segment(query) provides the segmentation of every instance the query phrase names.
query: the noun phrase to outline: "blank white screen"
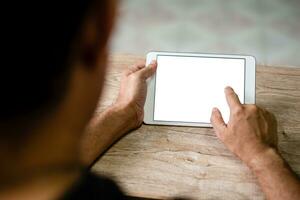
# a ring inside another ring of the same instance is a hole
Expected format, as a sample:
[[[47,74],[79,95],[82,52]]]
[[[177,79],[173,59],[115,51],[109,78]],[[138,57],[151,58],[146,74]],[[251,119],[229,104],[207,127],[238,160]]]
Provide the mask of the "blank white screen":
[[[225,121],[228,122],[229,118],[229,110],[224,93],[224,88],[227,86],[231,86],[239,96],[241,103],[244,103],[244,79],[245,59],[223,58],[195,57],[171,56],[158,56],[157,59],[158,66],[156,74],[154,116],[154,120],[159,121],[189,122],[210,123],[211,112],[213,107],[219,107]]]

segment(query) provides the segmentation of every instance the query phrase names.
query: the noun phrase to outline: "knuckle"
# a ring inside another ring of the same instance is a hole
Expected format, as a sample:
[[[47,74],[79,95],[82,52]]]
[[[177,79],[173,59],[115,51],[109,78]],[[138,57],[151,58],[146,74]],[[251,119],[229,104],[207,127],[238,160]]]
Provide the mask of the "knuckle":
[[[124,70],[123,72],[122,70],[121,76],[127,76],[127,75],[129,71],[128,70]]]
[[[144,78],[143,74],[137,74],[134,76],[134,80],[138,82],[140,82],[144,80]]]
[[[236,116],[240,116],[244,114],[244,110],[242,106],[238,106],[233,109],[233,114]]]
[[[136,73],[135,76],[135,78],[139,79],[143,79],[144,76],[143,73]]]
[[[140,75],[135,73],[136,74],[132,74],[132,79],[136,80],[139,79],[140,79]]]
[[[135,64],[133,64],[129,66],[129,69],[134,69],[139,65]]]
[[[147,71],[145,71],[145,72],[140,74],[140,79],[145,80],[147,79],[148,75]]]
[[[251,113],[258,113],[260,109],[258,106],[254,105],[249,105],[248,107]]]

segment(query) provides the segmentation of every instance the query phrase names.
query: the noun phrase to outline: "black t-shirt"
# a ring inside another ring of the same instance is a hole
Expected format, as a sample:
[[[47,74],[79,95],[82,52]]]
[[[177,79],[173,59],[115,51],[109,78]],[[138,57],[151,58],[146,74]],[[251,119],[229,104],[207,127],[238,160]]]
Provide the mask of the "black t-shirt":
[[[120,200],[127,199],[124,195],[120,188],[111,180],[107,178],[97,176],[90,172],[85,172],[78,182],[76,182],[71,189],[67,191],[61,199],[62,200],[81,200],[85,199],[86,200],[99,200],[103,199],[116,200]]]
[[[90,172],[84,172],[80,180],[75,183],[72,188],[69,189],[63,196],[60,200],[101,200],[105,199],[110,200],[127,200],[130,198],[127,198],[119,187],[111,180],[107,178],[98,176]],[[174,200],[188,200],[185,198],[174,198]]]

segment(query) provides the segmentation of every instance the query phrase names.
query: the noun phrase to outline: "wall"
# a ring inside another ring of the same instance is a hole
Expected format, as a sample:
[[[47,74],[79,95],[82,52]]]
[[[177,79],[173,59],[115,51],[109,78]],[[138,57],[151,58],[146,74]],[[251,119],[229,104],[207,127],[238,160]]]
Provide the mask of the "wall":
[[[116,29],[112,41],[111,51],[119,53],[130,53],[143,55],[152,50],[199,52],[208,53],[224,53],[247,54],[254,55],[257,59],[259,63],[274,65],[285,65],[300,66],[300,1],[296,0],[122,0],[119,9],[119,16]]]

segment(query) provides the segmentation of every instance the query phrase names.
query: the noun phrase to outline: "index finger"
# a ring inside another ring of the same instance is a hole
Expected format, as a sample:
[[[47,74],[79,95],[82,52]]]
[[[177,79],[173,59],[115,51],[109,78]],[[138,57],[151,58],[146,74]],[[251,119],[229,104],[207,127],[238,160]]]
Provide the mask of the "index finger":
[[[235,108],[240,108],[242,106],[238,97],[238,96],[231,87],[229,87],[229,86],[225,88],[225,94],[228,105],[230,109],[231,110]]]

